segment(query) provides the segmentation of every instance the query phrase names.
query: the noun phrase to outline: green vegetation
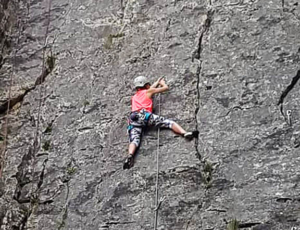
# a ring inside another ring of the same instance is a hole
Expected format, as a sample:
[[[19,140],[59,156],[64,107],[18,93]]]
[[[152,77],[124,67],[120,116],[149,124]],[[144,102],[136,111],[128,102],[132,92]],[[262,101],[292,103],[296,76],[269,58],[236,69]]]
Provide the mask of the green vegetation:
[[[48,140],[44,142],[42,146],[42,148],[44,151],[48,151],[50,148],[51,144],[50,140]]]
[[[76,167],[70,166],[67,168],[67,172],[69,175],[73,175],[76,171],[78,169],[74,168]]]
[[[206,160],[203,171],[207,173],[212,174],[213,168],[211,163],[207,161]]]
[[[212,185],[212,176],[213,168],[212,163],[211,163],[207,161],[206,160],[203,168],[203,174],[202,172],[204,182],[206,186],[206,188],[210,188]]]
[[[84,100],[84,104],[83,102],[84,106],[86,106],[90,105],[90,102],[87,100]]]
[[[60,224],[59,222],[58,230],[60,230],[64,228],[66,224],[66,222],[68,215],[68,211],[67,207],[64,207],[63,212],[62,218]]]
[[[118,38],[123,37],[126,35],[123,33],[119,33],[115,34],[111,34],[109,35],[113,38]]]
[[[52,124],[48,124],[48,125],[45,130],[44,133],[47,134],[51,133],[52,131]]]
[[[125,34],[123,33],[119,33],[115,34],[109,34],[109,36],[108,36],[106,41],[104,45],[104,46],[106,49],[110,49],[112,46],[114,37],[115,38],[120,38],[125,36]]]
[[[32,197],[30,198],[30,202],[32,205],[32,206],[40,204],[39,203],[39,197],[37,197],[37,194],[32,194]]]
[[[227,226],[227,230],[238,230],[239,228],[239,222],[235,219],[234,219],[230,221]]]
[[[47,63],[47,68],[49,71],[50,72],[54,69],[56,58],[56,57],[52,55],[52,52],[51,54],[47,56],[46,65]]]

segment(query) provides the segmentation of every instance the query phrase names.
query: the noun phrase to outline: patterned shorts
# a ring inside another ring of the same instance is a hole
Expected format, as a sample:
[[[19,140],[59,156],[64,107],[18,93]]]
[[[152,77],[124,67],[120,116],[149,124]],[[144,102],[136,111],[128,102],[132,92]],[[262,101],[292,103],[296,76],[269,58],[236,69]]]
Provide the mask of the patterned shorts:
[[[174,124],[174,121],[167,119],[164,118],[164,117],[156,115],[157,114],[151,114],[148,121],[148,126],[153,126],[163,128],[167,128],[171,129],[173,124]],[[144,127],[137,127],[133,126],[128,132],[129,136],[129,141],[134,144],[138,147],[140,145],[143,128]]]

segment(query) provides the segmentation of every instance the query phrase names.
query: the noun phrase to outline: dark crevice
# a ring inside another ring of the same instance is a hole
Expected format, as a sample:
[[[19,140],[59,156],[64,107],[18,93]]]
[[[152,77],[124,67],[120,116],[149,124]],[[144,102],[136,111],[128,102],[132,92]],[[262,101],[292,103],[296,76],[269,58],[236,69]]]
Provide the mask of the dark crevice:
[[[288,201],[296,202],[300,202],[300,198],[296,198],[282,197],[283,198],[278,198],[277,197],[276,202],[282,203],[286,203]]]
[[[251,222],[247,223],[239,223],[238,227],[241,229],[244,228],[250,228],[254,226],[262,224],[263,223],[254,222]]]
[[[197,86],[196,84],[197,96],[195,114],[194,118],[196,122],[196,129],[198,132],[199,128],[198,118],[198,114],[200,107],[200,87],[199,89],[202,66],[202,61],[203,41],[204,35],[208,32],[211,25],[212,20],[214,12],[212,9],[207,12],[207,16],[203,25],[200,27],[198,44],[197,48],[194,52],[192,58],[192,62],[196,58],[199,62],[196,73],[197,79]],[[210,163],[205,160],[202,160],[202,156],[200,152],[199,145],[199,138],[195,139],[195,146],[196,156],[199,160],[201,163],[201,177],[205,185],[206,189],[210,188],[212,184],[212,176],[213,168],[212,168]]]
[[[207,14],[207,18],[206,19],[203,26],[201,26],[200,30],[200,34],[198,42],[198,47],[195,53],[193,58],[198,59],[200,60],[202,51],[202,46],[203,38],[205,34],[206,33],[207,33],[210,27],[212,20],[214,12],[215,11],[209,10]]]
[[[28,198],[20,198],[21,193],[23,188],[25,184],[31,183],[31,181],[24,181],[27,183],[22,182],[22,177],[21,179],[19,174],[18,176],[19,171],[17,174],[18,184],[17,183],[18,192],[15,196],[14,198],[19,204],[30,203],[30,206],[24,217],[20,226],[19,229],[25,229],[25,228],[27,224],[28,220],[36,206],[40,204],[49,204],[53,202],[53,200],[40,201],[40,189],[43,183],[45,174],[46,164],[48,160],[48,158],[44,160],[41,173],[40,173],[36,191],[31,193],[30,197]],[[20,168],[22,169],[26,168],[28,169],[28,165],[25,168],[26,164],[30,163],[34,158],[34,152],[31,148],[31,151],[29,151],[30,155],[29,159],[27,159],[27,163]],[[27,170],[25,173],[27,173],[25,175],[29,174]],[[22,164],[22,162],[19,167],[19,169]]]
[[[206,211],[210,211],[213,212],[226,213],[227,211],[228,210],[219,209],[210,209]]]
[[[292,81],[282,93],[278,102],[277,105],[283,104],[285,98],[288,94],[294,87],[297,83],[300,78],[300,71],[299,69],[295,77],[293,77]]]
[[[25,230],[26,228],[27,223],[30,216],[32,212],[32,210],[28,210],[21,222],[18,228],[17,229],[21,230]]]
[[[0,55],[0,70],[2,68],[5,63],[5,60],[1,54]],[[1,33],[0,35],[1,37]]]
[[[178,166],[173,168],[166,170],[168,171],[163,171],[162,170],[161,175],[164,175],[172,173],[177,173],[177,174],[189,172],[187,173],[197,173],[199,172],[199,168],[191,166]]]
[[[241,111],[246,110],[257,108],[259,108],[259,106],[254,106],[245,108],[240,106],[233,106],[233,107],[229,109],[227,113],[225,115],[219,116],[219,118],[223,118],[228,116],[232,111],[237,110],[243,110]]]
[[[122,19],[124,19],[125,10],[125,6],[123,0],[120,0],[120,5],[122,13]]]
[[[43,164],[43,168],[41,173],[39,177],[39,180],[37,186],[37,192],[38,192],[42,185],[43,184],[45,172],[46,164],[48,160],[48,158],[44,160]]]
[[[45,81],[47,76],[50,74],[54,67],[55,59],[55,58],[51,56],[50,58],[49,56],[46,62],[47,68],[44,69],[42,73],[36,80],[34,86],[30,87],[30,88],[25,90],[25,92],[14,97],[9,99],[1,105],[0,106],[0,115],[2,115],[6,113],[9,108],[9,110],[11,109],[18,103],[23,101],[25,96],[30,92],[35,89],[38,85],[40,85]]]
[[[13,197],[18,203],[30,203],[30,198],[26,197],[27,198],[22,197],[22,190],[25,185],[29,184],[32,180],[31,176],[29,175],[30,173],[28,172],[29,168],[29,166],[31,163],[33,159],[33,149],[31,148],[29,148],[28,153],[24,155],[20,164],[18,167],[18,171],[16,175],[15,175],[17,182],[15,193]]]
[[[65,206],[64,206],[62,215],[61,220],[59,224],[58,229],[59,230],[63,229],[65,227],[68,216],[68,211],[69,205],[68,200],[69,202],[69,194],[70,190],[69,185],[69,181],[67,181],[66,184],[66,189],[67,189],[65,201]]]
[[[53,200],[47,200],[43,201],[40,201],[39,204],[41,204],[45,205],[50,204],[54,202]]]
[[[286,203],[288,201],[292,201],[292,198],[278,198],[277,197],[276,202],[282,203]]]
[[[202,66],[200,65],[202,64],[201,62],[197,69],[197,84],[196,88],[197,92],[197,105],[195,111],[196,130],[199,130],[198,118],[197,117],[200,107],[200,88],[199,90],[200,78],[201,70]],[[198,147],[199,143],[199,140],[197,139],[195,139],[195,146],[196,154],[199,160],[201,161],[202,157],[200,151]]]
[[[0,114],[5,114],[9,106],[9,110],[13,108],[17,103],[22,102],[24,98],[31,90],[35,88],[36,87],[31,87],[33,88],[28,89],[23,93],[15,97],[10,99],[11,100],[8,100],[1,105],[0,106]]]
[[[13,197],[19,204],[24,204],[35,203],[37,199],[39,191],[43,183],[45,172],[46,164],[48,160],[49,159],[45,159],[43,163],[43,167],[42,171],[39,176],[39,179],[37,184],[37,188],[35,192],[31,194],[31,197],[25,196],[27,197],[22,197],[22,190],[24,186],[32,182],[32,177],[34,176],[29,174],[31,173],[28,170],[29,166],[33,160],[34,158],[34,153],[32,148],[30,148],[28,152],[28,153],[23,156],[21,164],[18,167],[18,171],[16,175],[17,183],[15,193]]]
[[[68,217],[68,203],[64,208],[63,212],[62,219],[59,225],[58,230],[60,230],[64,228],[66,224],[66,221]]]
[[[200,62],[199,66],[198,66],[196,74],[197,78],[197,84],[196,88],[197,92],[197,103],[195,111],[196,130],[199,130],[199,126],[197,117],[200,107],[200,91],[199,86],[200,82],[200,78],[202,66],[201,56],[203,43],[203,38],[206,32],[207,33],[208,32],[210,27],[214,12],[215,11],[209,10],[207,14],[207,17],[204,23],[201,27],[200,30],[200,34],[198,42],[198,46],[192,57],[192,61],[194,61],[194,59],[198,59]],[[196,154],[199,160],[201,161],[202,159],[200,152],[198,148],[199,141],[197,138],[195,141],[195,146]]]
[[[126,221],[122,222],[116,221],[112,221],[110,222],[106,222],[105,225],[122,225],[135,223],[137,222],[131,221]]]

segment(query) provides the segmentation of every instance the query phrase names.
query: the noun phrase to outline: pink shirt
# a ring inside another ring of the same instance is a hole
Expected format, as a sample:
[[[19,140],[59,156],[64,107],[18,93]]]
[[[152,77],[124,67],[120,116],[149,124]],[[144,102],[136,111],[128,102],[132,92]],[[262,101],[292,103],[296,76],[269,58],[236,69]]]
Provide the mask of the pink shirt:
[[[147,111],[152,113],[153,106],[153,102],[152,99],[148,98],[146,95],[147,89],[141,89],[143,90],[138,90],[134,96],[132,97],[131,102],[132,108],[132,112],[135,111],[139,111],[143,109],[145,109]]]

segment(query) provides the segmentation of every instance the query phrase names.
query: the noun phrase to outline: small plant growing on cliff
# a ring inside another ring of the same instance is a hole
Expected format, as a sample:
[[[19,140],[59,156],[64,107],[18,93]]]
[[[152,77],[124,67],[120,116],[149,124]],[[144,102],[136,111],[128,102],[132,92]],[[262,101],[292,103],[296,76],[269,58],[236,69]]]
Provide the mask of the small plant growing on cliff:
[[[52,55],[52,52],[51,54],[47,56],[47,60],[46,61],[47,67],[50,73],[54,68],[56,59],[56,57]]]
[[[207,173],[212,174],[213,169],[212,164],[213,163],[211,163],[207,161],[206,160],[203,171]]]
[[[125,34],[123,33],[119,33],[115,34],[109,34],[109,36],[108,36],[106,41],[104,45],[104,46],[106,49],[110,49],[113,43],[113,39],[115,38],[119,38],[125,36]]]
[[[33,194],[30,200],[30,203],[33,205],[38,205],[39,203],[39,199],[36,195],[35,193],[34,196]]]
[[[84,100],[84,106],[86,106],[90,105],[90,102],[88,100]]]
[[[125,34],[123,33],[118,33],[116,34],[111,34],[112,38],[120,38],[125,36]]]
[[[231,220],[227,225],[227,230],[238,230],[239,228],[239,222],[235,219]]]
[[[69,166],[67,169],[67,173],[70,175],[72,175],[76,172],[76,168],[72,166]]]
[[[44,133],[47,134],[51,133],[52,131],[52,124],[48,124],[48,125],[45,130]]]
[[[50,140],[48,140],[44,142],[42,147],[44,151],[48,151],[50,148]]]
[[[212,185],[212,176],[213,168],[212,163],[211,163],[207,161],[206,160],[203,168],[203,172],[202,174],[204,182],[206,186],[206,188],[210,188]]]
[[[66,224],[66,220],[68,217],[68,210],[67,205],[65,208],[64,206],[63,212],[60,223],[59,222],[58,230],[62,230],[65,226]]]

